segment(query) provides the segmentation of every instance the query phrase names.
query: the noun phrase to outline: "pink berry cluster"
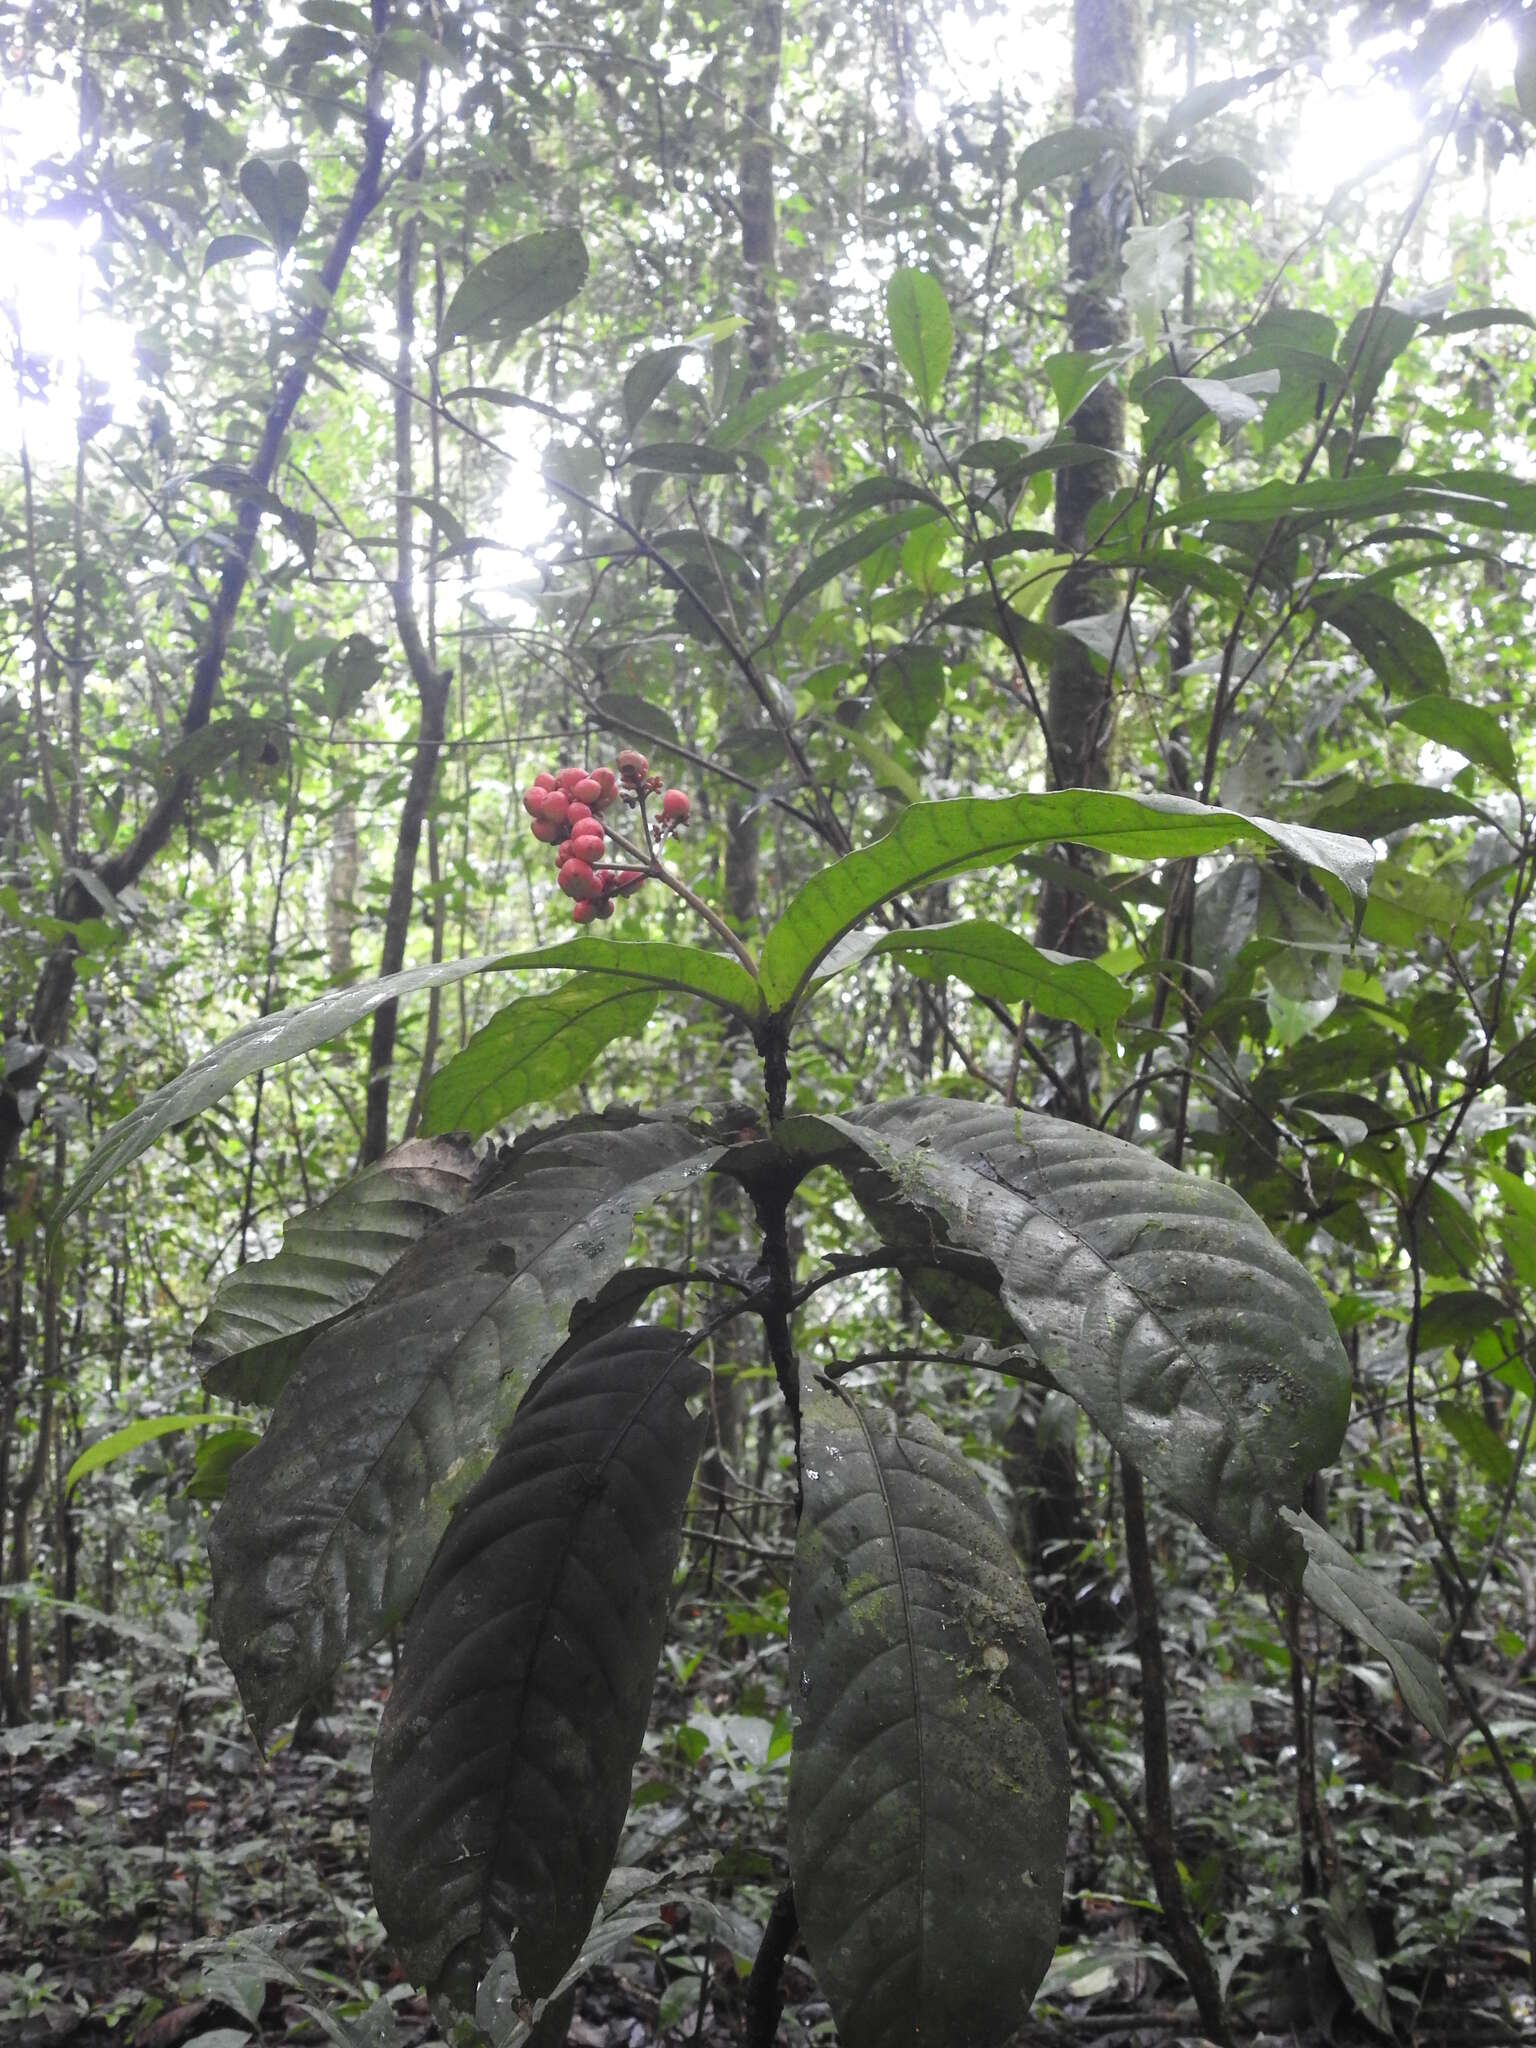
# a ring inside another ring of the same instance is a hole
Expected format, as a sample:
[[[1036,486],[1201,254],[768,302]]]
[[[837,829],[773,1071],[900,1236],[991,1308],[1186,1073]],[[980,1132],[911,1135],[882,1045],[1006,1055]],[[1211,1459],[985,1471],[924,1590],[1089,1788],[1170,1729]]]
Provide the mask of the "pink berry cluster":
[[[647,757],[633,749],[620,751],[612,768],[565,767],[537,774],[522,799],[536,839],[555,848],[559,887],[573,902],[573,919],[583,925],[611,917],[616,897],[632,894],[648,879],[649,869],[603,862],[611,829],[603,824],[603,814],[619,801],[639,812],[641,842],[654,850],[688,821],[692,804],[686,792],[672,787],[663,791],[661,777],[651,775]],[[647,816],[647,799],[661,796],[657,819]]]

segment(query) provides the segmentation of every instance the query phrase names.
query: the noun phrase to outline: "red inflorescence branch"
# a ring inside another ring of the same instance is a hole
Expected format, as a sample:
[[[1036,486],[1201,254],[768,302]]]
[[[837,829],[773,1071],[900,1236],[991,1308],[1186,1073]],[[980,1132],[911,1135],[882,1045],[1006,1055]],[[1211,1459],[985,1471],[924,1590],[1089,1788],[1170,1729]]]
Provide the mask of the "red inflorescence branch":
[[[537,775],[522,797],[536,839],[555,848],[559,887],[573,902],[573,919],[582,926],[612,916],[615,898],[633,893],[650,877],[651,869],[603,864],[611,829],[603,824],[603,814],[620,802],[639,811],[642,840],[655,857],[668,837],[687,823],[691,808],[690,798],[682,789],[662,789],[661,777],[651,775],[646,756],[631,749],[620,751],[612,768],[564,767]],[[660,794],[659,817],[653,822],[647,818],[646,798]]]

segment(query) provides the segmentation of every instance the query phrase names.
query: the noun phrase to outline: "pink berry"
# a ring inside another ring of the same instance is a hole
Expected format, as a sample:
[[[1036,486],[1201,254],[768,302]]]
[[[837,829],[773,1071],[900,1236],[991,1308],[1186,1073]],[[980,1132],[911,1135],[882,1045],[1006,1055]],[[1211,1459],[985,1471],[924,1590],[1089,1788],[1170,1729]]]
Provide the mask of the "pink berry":
[[[579,901],[588,900],[601,894],[601,884],[590,866],[586,862],[575,859],[568,859],[561,868],[558,879],[560,889],[572,898]]]
[[[568,795],[572,794],[577,783],[585,779],[586,771],[579,767],[567,766],[560,769],[555,778],[557,786]]]
[[[601,802],[603,793],[601,784],[593,775],[587,775],[573,787],[572,795],[589,807]]]
[[[584,899],[575,902],[571,913],[575,922],[581,925],[590,924],[599,914],[599,899]]]
[[[565,835],[563,826],[539,818],[531,825],[534,838],[544,844],[556,844]]]
[[[585,798],[594,808],[614,802],[619,794],[617,777],[612,769],[600,768],[594,772],[593,780],[600,786],[600,798]]]
[[[669,788],[664,793],[661,806],[661,817],[664,824],[675,826],[686,825],[691,811],[691,801],[687,793],[677,788]]]
[[[548,790],[557,787],[555,777],[547,771],[538,773],[534,778],[533,787],[542,790]]]
[[[636,750],[626,749],[617,754],[616,763],[620,777],[632,786],[637,786],[648,774],[649,764],[646,756]]]

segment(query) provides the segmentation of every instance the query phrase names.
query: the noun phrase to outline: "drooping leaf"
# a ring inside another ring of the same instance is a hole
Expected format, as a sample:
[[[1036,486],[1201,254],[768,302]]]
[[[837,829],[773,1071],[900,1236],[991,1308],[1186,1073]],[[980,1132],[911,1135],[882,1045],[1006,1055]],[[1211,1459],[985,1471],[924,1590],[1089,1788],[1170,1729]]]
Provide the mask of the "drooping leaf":
[[[1117,345],[1102,349],[1062,352],[1047,357],[1042,365],[1056,404],[1059,425],[1064,427],[1088,397],[1134,358],[1137,352],[1135,345]]]
[[[428,1233],[354,1313],[315,1342],[289,1378],[261,1444],[234,1468],[228,1495],[210,1533],[216,1631],[252,1719],[262,1731],[289,1714],[349,1656],[406,1617],[455,1503],[479,1478],[532,1377],[564,1342],[574,1309],[595,1297],[627,1258],[636,1213],[688,1185],[714,1153],[677,1122],[588,1118],[522,1140],[479,1198]]]
[[[518,999],[494,1015],[431,1079],[423,1106],[421,1128],[428,1134],[461,1130],[476,1138],[527,1105],[550,1100],[581,1079],[606,1046],[618,1039],[642,1034],[655,1011],[657,992],[622,980],[608,983],[588,974],[549,994]]]
[[[1180,158],[1168,164],[1150,182],[1149,190],[1178,197],[1198,199],[1236,199],[1251,207],[1257,194],[1257,181],[1248,166],[1233,155],[1215,155],[1204,158]]]
[[[901,1229],[908,1242],[941,1240],[987,1259],[998,1276],[1000,1300],[1035,1356],[1139,1471],[1235,1558],[1285,1576],[1294,1550],[1276,1516],[1338,1452],[1349,1409],[1350,1368],[1324,1301],[1308,1275],[1233,1190],[1183,1172],[1107,1134],[1023,1111],[919,1098],[845,1118],[819,1120],[847,1136],[868,1165],[850,1160],[843,1169],[882,1230]]]
[[[1436,1417],[1475,1468],[1496,1488],[1502,1489],[1508,1485],[1514,1470],[1514,1458],[1506,1442],[1491,1426],[1478,1409],[1452,1401],[1442,1401],[1437,1404]]]
[[[313,569],[318,535],[318,524],[315,515],[300,511],[284,502],[275,492],[258,484],[245,468],[236,463],[222,462],[212,464],[192,473],[188,480],[228,494],[244,504],[248,503],[276,519],[286,535],[298,548],[308,568]]]
[[[252,158],[243,165],[238,178],[241,192],[275,243],[279,256],[286,256],[298,238],[309,204],[309,180],[301,164],[289,158],[274,165],[260,158]]]
[[[873,677],[876,701],[902,732],[915,745],[922,742],[944,702],[946,675],[943,659],[936,649],[919,646],[907,648],[881,661]]]
[[[776,415],[819,391],[833,373],[834,364],[824,363],[794,372],[752,393],[721,420],[710,435],[716,449],[728,450],[738,448]]]
[[[664,1634],[687,1497],[705,1423],[688,1412],[707,1375],[674,1332],[629,1328],[602,1338],[548,1372],[526,1399],[493,1462],[453,1518],[422,1589],[375,1750],[371,1836],[374,1891],[388,1931],[413,1977],[467,2013],[493,1956],[510,1944],[524,1996],[548,1996],[579,1952],[603,1893],[628,1808],[632,1767],[643,1737]]]
[[[695,443],[656,440],[633,448],[628,458],[630,466],[638,470],[677,475],[734,475],[738,467],[737,457],[719,449]]]
[[[65,1475],[63,1490],[67,1497],[81,1479],[150,1442],[169,1434],[212,1427],[225,1428],[238,1424],[239,1418],[232,1415],[193,1412],[145,1417],[107,1434],[86,1447],[74,1460]]]
[[[353,632],[327,652],[322,669],[322,682],[326,711],[333,720],[340,721],[352,715],[384,671],[383,649],[368,635]]]
[[[1230,80],[1213,80],[1196,87],[1173,106],[1160,132],[1160,140],[1174,140],[1189,133],[1198,125],[1238,99],[1249,95],[1285,74],[1286,66],[1271,66],[1251,74]]]
[[[1155,515],[1150,524],[1158,528],[1207,520],[1224,524],[1271,523],[1281,518],[1354,520],[1396,511],[1446,514],[1472,526],[1513,533],[1536,532],[1536,485],[1492,470],[1439,472],[1424,475],[1360,473],[1345,477],[1310,477],[1302,483],[1281,479],[1237,491],[1201,493]]]
[[[1368,410],[1395,359],[1412,343],[1418,324],[1416,316],[1391,302],[1357,313],[1339,346],[1339,359],[1346,368],[1352,363],[1351,388],[1357,418]]]
[[[259,1435],[253,1430],[241,1426],[222,1430],[200,1441],[194,1455],[194,1473],[185,1490],[188,1499],[211,1503],[222,1499],[227,1489],[229,1475],[235,1463],[259,1442]]]
[[[1049,134],[1028,145],[1021,154],[1015,171],[1016,187],[1020,198],[1027,197],[1031,191],[1060,177],[1074,175],[1090,170],[1107,154],[1124,146],[1120,138],[1110,130],[1088,126],[1076,126]]]
[[[1162,454],[1205,416],[1216,418],[1224,442],[1243,427],[1264,416],[1264,401],[1280,389],[1280,371],[1270,370],[1239,378],[1182,377],[1157,379],[1147,387],[1143,397],[1149,414],[1148,454]]]
[[[269,245],[259,237],[242,232],[215,236],[210,240],[203,259],[202,275],[206,276],[211,269],[225,262],[237,260],[253,254],[271,255],[272,251]]]
[[[588,252],[579,231],[571,226],[540,231],[502,247],[471,269],[455,291],[444,316],[437,343],[440,352],[461,339],[477,343],[506,344],[565,305],[582,289],[589,271]]]
[[[1488,770],[1512,790],[1518,788],[1513,746],[1496,713],[1460,698],[1434,695],[1419,697],[1388,712],[1389,722],[1398,723],[1423,737],[1456,752]]]
[[[64,1221],[120,1171],[144,1153],[166,1131],[209,1108],[243,1080],[262,1069],[280,1065],[328,1042],[388,1001],[400,999],[424,989],[443,986],[497,967],[504,956],[489,955],[413,967],[375,981],[331,991],[311,1003],[252,1020],[146,1098],[107,1132],[49,1219],[49,1240],[55,1240]]]
[[[478,1163],[467,1146],[437,1139],[408,1141],[286,1226],[282,1247],[275,1256],[240,1267],[221,1284],[211,1310],[193,1336],[193,1351],[207,1389],[228,1399],[273,1403],[298,1358],[319,1333],[362,1301],[374,1286],[441,1217],[460,1209],[469,1198]]]
[[[1316,594],[1313,608],[1347,639],[1388,690],[1442,694],[1450,687],[1446,660],[1432,631],[1382,592],[1350,587]]]
[[[790,1596],[791,1695],[798,1712],[789,1783],[789,1854],[800,1926],[845,2048],[916,2048],[930,2042],[989,2048],[1014,2036],[1053,1954],[1062,1892],[1070,1779],[1055,1676],[1043,1630],[1014,1552],[992,1514],[979,1478],[930,1421],[860,1404],[826,1384],[804,1386],[800,1451],[805,1493]]]
[[[1157,860],[1207,853],[1232,845],[1269,845],[1336,877],[1359,902],[1365,898],[1374,856],[1367,844],[1177,799],[1072,790],[994,799],[966,798],[911,805],[888,835],[821,870],[798,891],[765,940],[759,965],[763,997],[774,1010],[792,1007],[830,947],[890,896],[942,879],[1001,865],[1026,850],[1061,841]]]
[[[818,553],[794,579],[784,597],[780,612],[780,621],[797,606],[845,571],[863,561],[883,547],[917,527],[931,523],[938,515],[926,506],[914,506],[905,510],[882,515]]]
[[[1396,1678],[1406,1706],[1423,1725],[1442,1740],[1448,1739],[1444,1697],[1439,1674],[1439,1645],[1434,1630],[1383,1583],[1380,1574],[1367,1568],[1306,1513],[1286,1511],[1283,1518],[1301,1539],[1307,1558],[1302,1590],[1321,1611],[1384,1658]]]
[[[896,356],[913,382],[925,406],[933,406],[941,391],[953,350],[953,330],[949,310],[941,287],[927,272],[909,268],[896,272],[885,290],[887,319]]]
[[[892,957],[928,981],[957,978],[977,994],[1010,1003],[1027,1002],[1041,1014],[1070,1022],[1097,1034],[1111,1030],[1130,1003],[1131,991],[1094,961],[1036,947],[1018,933],[992,920],[976,919],[920,927],[851,939],[828,959],[819,981],[876,957]]]
[[[626,428],[632,433],[673,378],[681,365],[694,351],[690,344],[675,344],[648,351],[637,360],[626,374],[623,387],[623,401]]]

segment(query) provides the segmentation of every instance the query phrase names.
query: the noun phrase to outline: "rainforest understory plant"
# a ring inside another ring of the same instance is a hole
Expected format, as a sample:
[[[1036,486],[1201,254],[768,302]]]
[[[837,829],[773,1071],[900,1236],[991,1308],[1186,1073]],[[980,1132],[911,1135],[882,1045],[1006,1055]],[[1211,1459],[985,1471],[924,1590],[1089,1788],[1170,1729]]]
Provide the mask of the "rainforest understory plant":
[[[1067,844],[1170,860],[1259,847],[1360,905],[1373,863],[1365,842],[1172,799],[1072,790],[912,805],[888,834],[812,875],[753,953],[582,935],[531,954],[418,969],[252,1025],[145,1102],[102,1146],[85,1179],[93,1184],[243,1072],[293,1056],[405,989],[467,973],[567,970],[555,993],[513,1000],[435,1077],[417,1136],[289,1225],[281,1252],[228,1278],[196,1339],[209,1394],[273,1406],[266,1432],[230,1446],[226,1493],[210,1531],[216,1636],[262,1738],[323,1689],[345,1660],[395,1630],[404,1645],[374,1755],[370,1850],[375,1899],[405,1968],[453,2015],[505,2045],[521,2042],[654,1903],[653,1881],[613,1868],[651,1698],[704,1421],[710,1343],[744,1319],[760,1323],[793,1437],[797,1527],[790,1607],[789,1887],[774,1914],[751,2000],[753,2040],[773,2038],[776,1970],[798,1929],[848,2048],[937,2041],[1000,2044],[1018,2027],[1053,1954],[1061,1904],[1070,1778],[1052,1652],[1023,1573],[969,1459],[922,1414],[895,1411],[843,1385],[797,1344],[797,1316],[820,1291],[862,1274],[895,1274],[971,1366],[1068,1394],[1144,1480],[1259,1583],[1308,1598],[1387,1661],[1412,1712],[1443,1730],[1435,1635],[1299,1506],[1307,1481],[1338,1455],[1349,1410],[1350,1366],[1319,1289],[1237,1194],[1095,1128],[1022,1108],[922,1095],[829,1114],[790,1094],[795,1031],[822,989],[884,954],[930,974],[1085,969],[980,919],[927,927],[873,922],[922,881],[986,871],[1032,847]],[[762,1097],[676,1112],[624,1106],[539,1126],[479,1153],[472,1142],[680,996],[705,1002],[757,1049]],[[535,835],[597,872],[596,815],[626,786],[642,827],[624,854],[665,883],[646,761],[633,755],[612,770],[566,767],[537,778],[524,802]],[[739,1192],[757,1232],[751,1259],[668,1269],[630,1259],[637,1225],[708,1177]],[[815,1172],[838,1177],[852,1246],[804,1269],[794,1254],[797,1190]]]

